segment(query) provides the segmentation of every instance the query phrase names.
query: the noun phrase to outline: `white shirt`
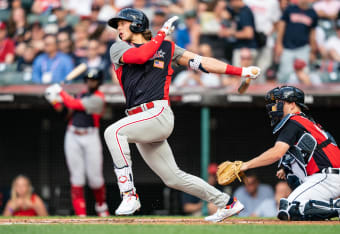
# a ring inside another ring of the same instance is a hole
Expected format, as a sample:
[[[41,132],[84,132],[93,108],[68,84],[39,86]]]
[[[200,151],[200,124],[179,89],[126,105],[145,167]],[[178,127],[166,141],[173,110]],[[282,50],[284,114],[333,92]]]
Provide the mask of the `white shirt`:
[[[315,2],[313,6],[314,10],[317,11],[322,11],[326,13],[328,15],[332,15],[337,14],[340,9],[340,1],[338,0],[320,0],[322,1]]]
[[[251,9],[254,15],[255,19],[256,30],[262,32],[263,32],[268,35],[272,32],[274,23],[278,22],[280,20],[281,16],[281,12],[278,0],[244,0],[245,4]]]
[[[194,79],[190,77],[192,73],[192,71],[188,71],[186,70],[179,73],[174,80],[173,85],[177,87],[186,86],[197,86],[199,85]],[[203,84],[204,87],[219,87],[220,85],[220,80],[218,76],[214,74],[210,73],[203,73],[202,71],[200,79]]]
[[[336,36],[331,36],[326,42],[325,48],[326,46],[327,51],[331,50],[335,50],[340,56],[340,39],[339,37],[335,35]]]
[[[91,8],[93,0],[63,0],[63,6],[68,10],[72,10],[74,11],[76,15],[83,16],[89,16],[91,12]]]

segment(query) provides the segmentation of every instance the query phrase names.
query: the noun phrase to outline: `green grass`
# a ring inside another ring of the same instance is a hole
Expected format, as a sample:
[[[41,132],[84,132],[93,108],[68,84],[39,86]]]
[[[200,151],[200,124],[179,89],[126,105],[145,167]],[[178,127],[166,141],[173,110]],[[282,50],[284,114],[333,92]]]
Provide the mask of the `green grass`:
[[[234,225],[113,225],[103,224],[105,225],[97,224],[55,224],[51,225],[8,225],[0,226],[0,234],[58,234],[104,234],[131,234],[129,233],[138,234],[180,234],[184,233],[203,234],[217,233],[244,234],[291,234],[289,233],[298,234],[331,234],[340,233],[340,225],[304,225],[253,225],[249,224],[241,225],[240,224]]]

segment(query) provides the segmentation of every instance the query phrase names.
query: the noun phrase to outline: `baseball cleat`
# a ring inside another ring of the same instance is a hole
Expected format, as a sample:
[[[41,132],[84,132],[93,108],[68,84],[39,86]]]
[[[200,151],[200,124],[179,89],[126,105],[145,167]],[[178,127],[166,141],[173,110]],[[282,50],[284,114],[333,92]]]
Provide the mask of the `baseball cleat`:
[[[215,222],[219,222],[227,218],[240,213],[244,208],[244,205],[239,201],[235,198],[232,204],[231,205],[227,205],[223,208],[219,208],[216,213],[210,216],[205,217],[205,220],[208,221]]]
[[[98,216],[101,217],[106,217],[110,216],[108,209],[107,203],[103,202],[105,203],[102,203],[100,206],[97,202],[95,205],[95,210]]]
[[[139,210],[141,206],[140,202],[139,197],[136,193],[130,192],[128,192],[123,194],[123,199],[120,205],[116,211],[115,212],[116,215],[130,215],[134,214],[137,210]]]

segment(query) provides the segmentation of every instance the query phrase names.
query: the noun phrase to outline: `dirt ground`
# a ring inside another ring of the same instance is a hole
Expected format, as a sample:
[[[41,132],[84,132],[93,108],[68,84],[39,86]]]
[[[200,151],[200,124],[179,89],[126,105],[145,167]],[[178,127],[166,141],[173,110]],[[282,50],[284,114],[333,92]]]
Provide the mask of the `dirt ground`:
[[[178,217],[170,218],[169,217],[163,218],[132,217],[114,218],[55,218],[26,218],[0,219],[0,225],[17,224],[114,224],[130,224],[134,225],[145,224],[184,224],[188,225],[193,224],[193,225],[202,224],[212,224],[211,222],[207,222],[202,219],[198,218],[176,218]],[[336,220],[328,221],[286,221],[263,219],[240,219],[235,218],[231,219],[228,219],[218,224],[226,225],[237,224],[257,224],[272,225],[276,224],[287,225],[303,225],[307,224],[330,225],[340,225],[340,221]]]

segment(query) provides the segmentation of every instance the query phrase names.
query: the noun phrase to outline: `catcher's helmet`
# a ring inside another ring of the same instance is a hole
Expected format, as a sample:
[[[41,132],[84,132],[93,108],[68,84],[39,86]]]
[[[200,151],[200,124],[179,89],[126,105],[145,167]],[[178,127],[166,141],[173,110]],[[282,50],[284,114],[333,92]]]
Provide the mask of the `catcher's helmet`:
[[[84,75],[84,79],[85,81],[89,79],[94,80],[100,81],[99,82],[99,84],[101,84],[103,80],[103,75],[104,75],[102,70],[98,69],[90,68],[87,72],[85,76]]]
[[[112,18],[108,21],[108,25],[116,29],[117,29],[119,20],[124,20],[132,22],[130,26],[130,30],[134,33],[139,33],[143,32],[147,29],[149,28],[149,21],[147,17],[142,11],[135,9],[129,8],[125,8],[120,11],[116,17]]]
[[[308,110],[308,108],[304,103],[305,96],[303,91],[300,89],[293,86],[280,86],[282,87],[277,87],[271,90],[266,94],[265,98],[266,102],[271,103],[275,102],[276,100],[280,100],[290,102],[294,102],[301,108],[305,110]]]

